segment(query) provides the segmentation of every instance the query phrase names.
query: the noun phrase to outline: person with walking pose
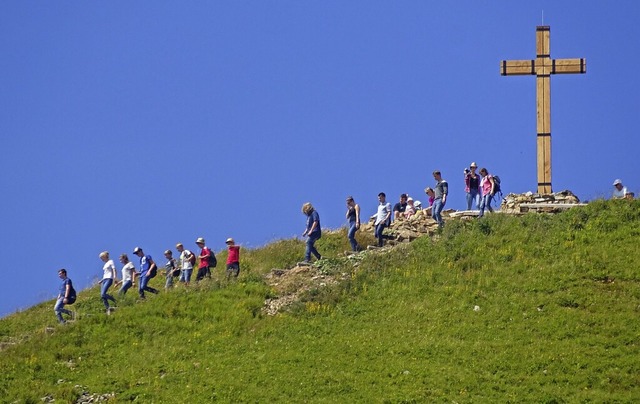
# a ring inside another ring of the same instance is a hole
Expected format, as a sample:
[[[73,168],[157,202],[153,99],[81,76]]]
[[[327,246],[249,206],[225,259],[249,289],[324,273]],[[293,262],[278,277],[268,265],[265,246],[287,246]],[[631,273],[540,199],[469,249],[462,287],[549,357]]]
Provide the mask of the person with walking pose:
[[[307,217],[306,228],[302,235],[303,237],[307,236],[304,263],[310,265],[312,253],[319,261],[322,257],[315,247],[315,242],[321,238],[321,230],[319,214],[312,205],[312,204],[308,202],[302,205],[302,211]]]
[[[196,243],[201,250],[199,257],[199,266],[196,278],[197,283],[198,282],[206,277],[210,279],[211,277],[211,273],[209,267],[212,266],[213,257],[213,253],[211,249],[205,245],[205,239],[201,237],[196,239]]]
[[[444,226],[444,222],[442,218],[441,213],[446,203],[448,195],[448,185],[447,181],[442,178],[440,171],[436,170],[433,172],[433,176],[436,181],[436,185],[434,188],[434,201],[432,209],[432,215],[433,219],[437,222],[440,228]]]
[[[57,297],[56,303],[54,307],[54,311],[60,324],[66,323],[66,320],[62,316],[63,313],[73,318],[73,312],[69,310],[64,308],[64,305],[73,303],[75,300],[75,293],[73,288],[71,279],[67,277],[67,273],[66,269],[61,269],[58,271],[58,275],[62,280]]]
[[[116,301],[114,297],[107,293],[109,288],[111,287],[114,281],[117,281],[117,273],[116,268],[114,262],[110,259],[108,251],[104,251],[99,254],[99,258],[104,262],[103,269],[103,277],[101,281],[101,298],[105,307],[107,314],[111,314],[114,308],[110,306],[109,301],[112,301],[115,305]]]
[[[118,293],[123,296],[125,295],[128,289],[135,285],[135,279],[136,273],[134,264],[130,261],[127,254],[120,254],[119,260],[123,265],[121,270],[122,274],[122,285]]]
[[[140,299],[145,299],[145,291],[152,293],[157,294],[160,292],[156,289],[148,286],[148,283],[153,276],[153,269],[157,270],[157,266],[150,255],[145,255],[143,251],[140,247],[136,247],[132,253],[140,258],[139,288],[138,290]]]
[[[196,261],[196,255],[189,250],[185,249],[182,243],[176,243],[176,249],[180,254],[179,258],[182,271],[181,270],[180,282],[184,282],[185,286],[189,286],[192,275],[194,265]]]
[[[493,213],[493,209],[491,206],[491,202],[495,193],[495,182],[492,175],[489,174],[487,169],[483,167],[480,171],[482,178],[480,185],[482,192],[482,198],[479,209],[480,211],[478,217],[483,217],[485,210],[489,209],[488,210]]]
[[[378,199],[379,203],[377,213],[371,218],[375,218],[374,224],[375,228],[375,236],[378,241],[378,247],[382,247],[384,244],[384,237],[383,232],[386,227],[390,225],[392,212],[390,203],[386,202],[386,195],[383,191],[378,194]]]
[[[357,231],[360,227],[360,208],[359,204],[355,203],[353,196],[349,196],[346,200],[347,207],[346,218],[349,224],[348,237],[349,241],[351,245],[352,251],[356,252],[360,249],[356,240],[355,235]]]
[[[228,247],[228,253],[226,265],[226,273],[227,281],[232,275],[234,278],[238,278],[240,270],[239,258],[240,250],[240,246],[236,245],[233,238],[227,238],[226,242],[225,242]]]

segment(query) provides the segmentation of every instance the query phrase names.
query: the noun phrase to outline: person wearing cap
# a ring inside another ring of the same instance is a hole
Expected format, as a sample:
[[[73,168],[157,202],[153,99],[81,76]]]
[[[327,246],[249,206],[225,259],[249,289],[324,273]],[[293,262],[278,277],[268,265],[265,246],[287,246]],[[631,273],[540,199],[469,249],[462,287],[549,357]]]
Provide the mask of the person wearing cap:
[[[480,202],[480,176],[476,172],[477,166],[475,162],[472,162],[469,168],[464,168],[464,173],[465,189],[467,205],[467,210],[471,210],[472,206],[472,202],[475,202],[476,208],[480,209],[479,208]]]
[[[210,261],[213,253],[205,244],[204,238],[200,237],[196,240],[196,243],[201,250],[199,257],[199,266],[196,278],[197,283],[205,277],[211,278],[210,268]]]
[[[156,289],[148,286],[148,282],[150,281],[151,277],[151,268],[156,265],[151,256],[149,255],[145,255],[143,251],[140,247],[136,247],[132,253],[140,258],[139,288],[139,295],[141,299],[145,299],[145,291],[156,294],[160,292]]]
[[[71,279],[67,277],[67,273],[66,269],[61,269],[58,271],[58,275],[62,280],[62,284],[60,285],[59,292],[57,296],[56,303],[54,307],[54,311],[58,320],[61,325],[67,322],[62,316],[63,313],[73,318],[73,312],[67,309],[64,309],[64,305],[67,304],[73,303],[71,300],[73,292],[73,288]]]
[[[437,222],[439,227],[444,227],[444,222],[442,218],[441,213],[446,203],[448,195],[448,185],[447,181],[442,178],[440,171],[436,170],[433,172],[433,176],[436,181],[436,185],[434,189],[434,202],[432,208],[432,218]]]
[[[226,242],[225,242],[228,248],[228,254],[226,264],[226,276],[228,281],[232,274],[236,279],[239,275],[240,270],[239,259],[239,254],[240,246],[235,245],[235,242],[233,238],[227,238]]]
[[[360,227],[360,208],[359,204],[355,203],[353,196],[348,196],[346,200],[347,207],[346,218],[349,224],[349,229],[347,235],[353,252],[360,250],[358,244],[355,238],[355,234]]]
[[[113,296],[112,296],[107,293],[108,289],[112,286],[114,280],[117,281],[117,273],[115,265],[113,261],[109,257],[109,251],[104,251],[99,254],[99,258],[105,263],[103,267],[103,277],[101,281],[101,298],[105,307],[107,315],[112,313],[113,309],[109,304],[109,300],[116,304],[116,301]]]
[[[622,182],[620,179],[616,179],[613,183],[614,189],[612,197],[614,199],[622,199],[626,197],[628,197],[629,193],[627,187],[623,186]]]
[[[416,209],[414,205],[414,201],[413,198],[409,197],[407,199],[407,205],[405,209],[404,216],[405,218],[409,218],[415,214],[416,213]]]
[[[315,247],[315,242],[321,238],[321,230],[319,214],[312,205],[312,204],[308,202],[302,205],[302,213],[307,216],[306,228],[302,235],[303,237],[307,236],[305,254],[303,263],[308,264],[311,262],[311,253],[315,256],[318,261],[322,258],[320,254]]]
[[[127,254],[122,253],[119,258],[120,263],[124,265],[121,270],[122,274],[122,285],[118,293],[124,296],[130,287],[135,286],[135,279],[136,273],[134,264],[130,261]]]
[[[177,267],[176,259],[173,258],[171,250],[166,250],[164,253],[165,258],[168,260],[165,266],[165,276],[166,278],[165,289],[169,289],[173,287],[173,280],[174,276],[180,276],[180,271]]]
[[[184,282],[185,286],[189,286],[192,275],[193,270],[193,266],[195,263],[196,258],[194,254],[189,250],[185,249],[182,243],[177,243],[176,246],[177,251],[180,253],[180,264],[182,271],[181,270],[180,282]]]
[[[395,204],[393,210],[394,220],[396,220],[404,218],[404,213],[406,209],[407,205],[407,198],[408,198],[407,194],[403,193],[400,195],[400,199],[399,202]]]

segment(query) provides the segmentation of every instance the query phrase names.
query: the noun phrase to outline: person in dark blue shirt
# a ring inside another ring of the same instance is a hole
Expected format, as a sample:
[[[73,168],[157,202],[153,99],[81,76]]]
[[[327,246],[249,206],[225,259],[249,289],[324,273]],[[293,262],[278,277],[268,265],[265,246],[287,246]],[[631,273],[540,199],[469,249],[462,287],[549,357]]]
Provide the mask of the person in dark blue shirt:
[[[64,308],[64,305],[72,303],[71,301],[73,288],[71,279],[68,278],[66,269],[61,269],[58,271],[58,275],[62,280],[54,309],[54,311],[60,323],[63,324],[66,322],[62,315],[63,313],[73,317],[73,312]]]
[[[302,207],[302,211],[307,217],[307,223],[306,228],[302,235],[303,237],[307,236],[306,247],[304,263],[308,265],[311,261],[311,253],[319,260],[321,259],[321,255],[317,250],[314,245],[317,240],[321,238],[321,228],[319,215],[312,205],[313,204],[307,202]]]
[[[145,299],[145,291],[147,291],[155,294],[159,293],[157,289],[149,287],[148,283],[151,278],[151,266],[155,264],[151,256],[149,255],[145,255],[143,251],[140,247],[136,247],[132,253],[136,255],[140,258],[139,295],[141,299]]]

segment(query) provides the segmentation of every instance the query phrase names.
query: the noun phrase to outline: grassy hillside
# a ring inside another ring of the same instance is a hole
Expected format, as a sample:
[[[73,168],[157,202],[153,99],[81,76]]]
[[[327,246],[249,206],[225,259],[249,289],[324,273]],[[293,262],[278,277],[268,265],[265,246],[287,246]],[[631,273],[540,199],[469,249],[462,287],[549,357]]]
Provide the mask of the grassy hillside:
[[[342,275],[344,282],[311,289],[290,310],[273,317],[262,313],[264,299],[276,293],[262,279],[273,268],[289,268],[300,258],[305,246],[298,240],[284,240],[242,254],[240,281],[226,285],[219,269],[215,279],[188,290],[178,288],[137,303],[133,292],[111,317],[103,314],[98,289],[84,291],[74,307],[82,317],[73,324],[56,326],[52,301],[0,320],[0,401],[23,403],[40,402],[42,397],[55,398],[57,402],[75,402],[81,394],[111,394],[111,402],[201,403],[212,402],[625,402],[637,402],[640,397],[640,260],[637,247],[640,234],[640,201],[597,201],[555,216],[531,215],[516,217],[496,215],[469,222],[449,222],[437,241],[425,237],[384,254],[370,253],[355,268],[347,259],[331,259],[322,271]],[[344,232],[324,235],[318,247],[325,256],[338,257],[348,246]]]

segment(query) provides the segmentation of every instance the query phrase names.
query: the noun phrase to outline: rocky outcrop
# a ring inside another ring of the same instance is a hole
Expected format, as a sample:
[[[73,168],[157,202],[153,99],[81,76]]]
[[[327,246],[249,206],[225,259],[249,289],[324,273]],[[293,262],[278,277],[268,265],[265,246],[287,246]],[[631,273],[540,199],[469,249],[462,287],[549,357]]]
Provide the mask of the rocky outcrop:
[[[400,243],[408,243],[424,235],[433,235],[438,227],[436,221],[432,219],[429,212],[425,210],[418,210],[415,214],[408,218],[399,218],[393,222],[385,231],[385,235],[389,237],[390,244],[394,245]],[[373,221],[361,226],[361,231],[368,232],[374,232],[374,228]],[[444,220],[448,220],[455,211],[453,210],[443,210],[442,215]]]
[[[529,192],[522,194],[508,194],[503,200],[501,207],[501,212],[509,214],[520,214],[532,212],[543,213],[557,213],[576,206],[585,206],[580,201],[578,197],[568,190],[563,191],[550,194],[540,194]]]

